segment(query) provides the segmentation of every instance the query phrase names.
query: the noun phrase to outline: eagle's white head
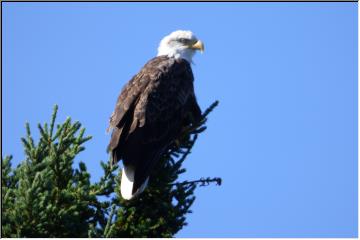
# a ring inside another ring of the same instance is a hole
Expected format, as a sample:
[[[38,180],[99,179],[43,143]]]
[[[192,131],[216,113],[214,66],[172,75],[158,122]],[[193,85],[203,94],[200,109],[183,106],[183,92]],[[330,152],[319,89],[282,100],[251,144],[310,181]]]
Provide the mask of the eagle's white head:
[[[191,31],[177,30],[168,35],[162,39],[158,48],[158,56],[165,55],[171,57],[178,58],[182,58],[186,60],[190,63],[192,62],[192,58],[197,50],[204,51],[204,45],[202,41],[198,40],[195,36]]]

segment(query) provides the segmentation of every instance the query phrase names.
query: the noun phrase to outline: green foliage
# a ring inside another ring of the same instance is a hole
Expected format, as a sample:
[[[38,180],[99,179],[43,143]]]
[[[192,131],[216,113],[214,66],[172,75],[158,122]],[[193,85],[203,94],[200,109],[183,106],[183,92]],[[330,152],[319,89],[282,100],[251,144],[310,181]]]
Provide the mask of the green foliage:
[[[54,237],[58,236],[71,237],[75,231],[78,236],[87,237],[88,222],[97,221],[93,219],[94,211],[90,204],[97,201],[96,196],[90,193],[90,176],[82,162],[77,170],[72,169],[74,157],[85,148],[81,145],[92,137],[84,137],[84,130],[79,122],[72,123],[70,117],[62,124],[57,126],[57,130],[54,135],[54,129],[57,107],[55,107],[50,126],[46,123],[38,126],[41,136],[37,145],[31,135],[30,127],[27,122],[26,127],[27,136],[21,139],[24,146],[25,160],[12,172],[10,162],[11,158],[6,157],[2,163],[2,179],[4,195],[2,199],[3,209],[3,235],[9,237]]]
[[[139,197],[129,201],[122,199],[120,192],[121,171],[116,167],[104,162],[100,163],[104,173],[99,182],[91,183],[89,174],[84,163],[80,162],[77,168],[73,167],[74,158],[85,149],[83,145],[92,136],[84,136],[85,130],[78,121],[73,123],[69,117],[63,123],[57,125],[55,130],[55,121],[58,108],[55,106],[50,123],[39,124],[40,137],[37,143],[33,140],[28,122],[26,126],[26,137],[21,139],[24,147],[25,160],[14,169],[11,165],[12,155],[2,158],[2,173],[1,184],[2,192],[2,233],[4,237],[173,237],[186,223],[186,214],[191,212],[190,208],[195,199],[194,192],[197,184],[222,183],[217,179],[202,179],[195,181],[177,182],[179,175],[185,172],[182,164],[196,141],[198,134],[205,130],[206,117],[218,103],[216,102],[206,110],[200,122],[185,129],[180,137],[161,158],[150,180],[148,188]]]

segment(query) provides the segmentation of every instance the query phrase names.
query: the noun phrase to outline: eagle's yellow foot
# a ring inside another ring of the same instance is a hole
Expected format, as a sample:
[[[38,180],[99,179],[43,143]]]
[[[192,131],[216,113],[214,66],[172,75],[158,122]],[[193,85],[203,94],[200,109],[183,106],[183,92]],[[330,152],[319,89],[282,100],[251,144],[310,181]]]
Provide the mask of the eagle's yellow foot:
[[[176,139],[174,142],[177,148],[181,147],[180,146],[180,142],[179,139]]]

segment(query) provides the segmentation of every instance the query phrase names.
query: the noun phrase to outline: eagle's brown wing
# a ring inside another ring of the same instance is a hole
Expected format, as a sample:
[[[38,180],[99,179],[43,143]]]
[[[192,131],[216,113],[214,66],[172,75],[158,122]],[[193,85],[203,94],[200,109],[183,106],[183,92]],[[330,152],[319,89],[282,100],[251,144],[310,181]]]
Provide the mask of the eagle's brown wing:
[[[135,179],[133,193],[137,190],[150,174],[152,169],[159,157],[170,143],[177,137],[181,130],[189,112],[192,112],[195,118],[198,118],[200,114],[200,108],[198,107],[194,93],[193,80],[193,76],[190,65],[186,60],[176,60],[165,56],[161,56],[150,60],[136,76],[125,86],[120,95],[113,115],[110,121],[110,126],[114,128],[109,146],[109,149],[112,153],[114,163],[122,159],[125,166],[131,166],[135,171]]]

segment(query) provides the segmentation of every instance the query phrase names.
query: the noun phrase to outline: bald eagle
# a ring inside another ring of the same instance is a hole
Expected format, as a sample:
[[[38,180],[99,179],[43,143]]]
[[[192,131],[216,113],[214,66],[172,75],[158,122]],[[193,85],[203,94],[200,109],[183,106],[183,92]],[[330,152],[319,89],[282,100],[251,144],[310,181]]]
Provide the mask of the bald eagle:
[[[121,194],[124,199],[131,199],[143,192],[148,183],[150,174],[158,160],[168,147],[179,135],[184,126],[200,119],[201,111],[195,96],[193,83],[194,79],[191,67],[192,58],[197,50],[204,52],[204,44],[190,31],[178,30],[163,38],[159,44],[157,56],[146,63],[143,67],[123,88],[119,96],[113,113],[110,119],[109,129],[113,129],[108,149],[111,155],[113,165],[122,159],[123,165],[121,184]]]

